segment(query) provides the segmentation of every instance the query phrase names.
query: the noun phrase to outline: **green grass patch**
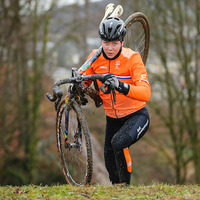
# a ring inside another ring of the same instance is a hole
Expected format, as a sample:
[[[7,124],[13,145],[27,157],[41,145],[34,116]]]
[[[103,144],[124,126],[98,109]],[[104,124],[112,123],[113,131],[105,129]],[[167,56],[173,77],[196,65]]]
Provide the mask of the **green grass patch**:
[[[18,187],[10,186],[4,186],[0,187],[0,199],[8,200],[23,199],[51,200],[68,199],[72,200],[83,199],[107,200],[121,199],[121,200],[128,199],[143,200],[150,199],[155,200],[153,199],[178,200],[200,200],[200,186],[196,185],[179,185],[157,184],[153,184],[149,186],[125,186],[121,185],[109,186],[96,185],[88,186],[81,186],[81,187],[65,185],[51,186],[39,186],[31,185]]]

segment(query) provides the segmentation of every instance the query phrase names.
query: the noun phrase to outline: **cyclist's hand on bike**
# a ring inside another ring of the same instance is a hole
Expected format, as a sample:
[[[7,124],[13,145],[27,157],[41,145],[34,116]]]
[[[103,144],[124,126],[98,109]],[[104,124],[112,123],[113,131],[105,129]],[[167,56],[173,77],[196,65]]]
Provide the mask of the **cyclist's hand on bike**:
[[[115,88],[113,89],[115,89],[119,92],[125,95],[127,95],[130,89],[130,85],[124,82],[119,81],[114,74],[109,74],[105,75],[102,81],[103,84],[104,82],[104,87],[108,86],[108,87],[110,86]]]
[[[119,81],[114,74],[109,74],[105,75],[102,81],[103,84],[104,82],[104,87],[109,87],[110,86],[114,88],[115,89],[117,89],[119,86]]]

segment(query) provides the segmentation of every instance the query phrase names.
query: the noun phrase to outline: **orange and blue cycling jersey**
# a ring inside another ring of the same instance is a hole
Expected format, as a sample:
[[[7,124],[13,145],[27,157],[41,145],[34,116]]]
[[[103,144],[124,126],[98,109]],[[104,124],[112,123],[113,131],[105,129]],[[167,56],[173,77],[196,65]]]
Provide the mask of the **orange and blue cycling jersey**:
[[[105,94],[100,90],[100,97],[102,98],[105,111],[106,115],[112,118],[120,118],[128,115],[139,110],[145,106],[145,102],[149,101],[151,94],[151,88],[148,80],[148,76],[145,67],[141,58],[140,54],[128,48],[123,47],[120,55],[116,59],[110,60],[107,59],[101,54],[96,60],[83,74],[83,76],[93,74],[105,74],[112,73],[117,77],[119,81],[124,82],[130,85],[130,89],[127,95],[122,94],[116,91],[116,105],[113,100],[112,94]],[[100,81],[97,81],[98,86],[103,85]],[[89,57],[93,54],[96,50],[93,50]]]

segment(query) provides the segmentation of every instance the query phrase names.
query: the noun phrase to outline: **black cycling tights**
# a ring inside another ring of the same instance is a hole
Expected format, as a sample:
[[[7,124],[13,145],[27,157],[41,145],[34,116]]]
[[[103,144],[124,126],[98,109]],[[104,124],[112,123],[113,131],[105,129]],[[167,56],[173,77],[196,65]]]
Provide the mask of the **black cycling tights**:
[[[132,114],[122,118],[115,119],[107,116],[106,119],[107,120],[106,129],[105,141],[104,152],[105,163],[109,176],[110,180],[112,184],[123,183],[130,184],[132,164],[129,152],[129,147],[136,142],[145,134],[148,129],[149,125],[149,115],[146,106],[140,110]]]

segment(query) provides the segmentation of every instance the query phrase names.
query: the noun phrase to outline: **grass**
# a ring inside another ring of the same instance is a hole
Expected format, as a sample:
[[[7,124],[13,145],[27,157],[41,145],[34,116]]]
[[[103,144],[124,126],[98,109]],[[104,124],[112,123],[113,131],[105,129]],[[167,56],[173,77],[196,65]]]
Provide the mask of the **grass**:
[[[0,199],[11,200],[20,199],[47,200],[68,199],[72,200],[83,199],[97,199],[102,200],[113,199],[130,199],[141,200],[150,199],[155,200],[153,199],[178,200],[200,200],[200,186],[196,185],[177,185],[157,184],[153,184],[149,186],[130,186],[126,187],[121,185],[109,186],[96,185],[94,186],[83,186],[81,187],[65,185],[51,186],[39,186],[31,185],[18,187],[10,186],[4,186],[0,187]]]

